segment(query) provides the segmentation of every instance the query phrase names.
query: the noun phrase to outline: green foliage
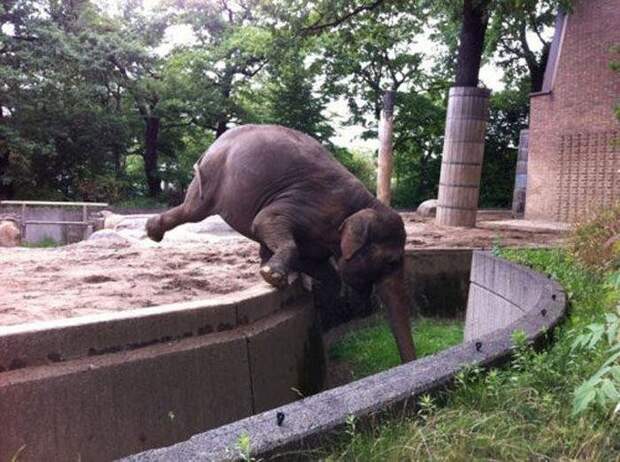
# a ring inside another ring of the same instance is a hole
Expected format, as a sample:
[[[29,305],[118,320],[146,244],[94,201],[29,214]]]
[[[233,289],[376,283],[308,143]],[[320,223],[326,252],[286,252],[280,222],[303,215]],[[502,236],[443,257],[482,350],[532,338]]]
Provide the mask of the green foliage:
[[[356,430],[354,441],[349,434],[325,453],[325,460],[401,461],[406,460],[571,460],[582,459],[602,461],[617,460],[620,455],[620,428],[608,407],[591,406],[577,416],[572,414],[575,389],[602,369],[611,356],[603,344],[591,349],[573,348],[576,338],[590,331],[587,327],[594,322],[601,323],[615,306],[620,294],[602,278],[585,270],[568,253],[558,250],[502,250],[503,255],[520,262],[531,265],[537,270],[551,275],[566,288],[571,304],[570,318],[553,333],[554,342],[546,349],[537,352],[516,336],[514,360],[507,366],[485,372],[478,368],[469,368],[458,375],[455,389],[424,399],[425,404],[415,417],[397,417],[364,431]],[[598,388],[603,393],[610,394],[608,384]],[[607,372],[603,379],[610,379],[612,373]]]
[[[351,365],[354,380],[401,364],[394,340],[388,325],[382,320],[377,325],[352,332],[346,335],[333,346],[329,353],[330,359],[345,362]],[[463,334],[463,325],[461,321],[443,320],[422,318],[413,322],[413,332],[418,358],[435,353],[462,342]]]
[[[245,122],[278,124],[293,128],[310,135],[327,144],[334,133],[324,114],[328,98],[324,95],[318,95],[314,90],[320,69],[315,62],[307,65],[305,58],[312,50],[294,49],[273,60],[269,66],[261,82],[261,93],[248,89],[244,95]]]
[[[333,147],[332,152],[337,159],[352,173],[363,183],[370,192],[374,193],[376,186],[376,170],[370,156],[360,152],[350,151],[344,148]]]
[[[510,207],[512,201],[520,131],[527,127],[527,119],[529,112],[529,94],[525,82],[521,82],[521,87],[514,90],[506,90],[495,93],[491,96],[485,144],[485,149],[480,188],[480,207]]]
[[[150,197],[146,196],[135,196],[128,199],[125,199],[118,202],[113,203],[114,207],[130,209],[162,209],[167,208],[167,203],[161,201],[155,198]]]
[[[236,447],[238,452],[238,457],[242,460],[246,462],[251,462],[257,460],[251,456],[251,440],[249,434],[243,432],[238,438]]]
[[[437,194],[447,91],[452,78],[461,4],[450,0],[382,2],[327,0],[304,2],[297,0],[221,2],[163,0],[156,8],[144,9],[138,1],[121,2],[120,14],[114,14],[94,1],[10,0],[0,7],[0,176],[0,197],[103,200],[112,202],[147,195],[158,196],[157,201],[180,202],[192,177],[191,167],[212,141],[229,127],[242,123],[278,123],[305,131],[336,151],[336,156],[374,192],[374,174],[361,156],[347,154],[330,145],[335,130],[326,113],[327,104],[337,98],[345,99],[352,114],[349,122],[363,125],[364,137],[375,137],[384,90],[397,90],[394,144],[395,161],[394,204],[400,207],[412,207]],[[508,89],[493,96],[481,192],[482,206],[506,206],[510,201],[516,144],[527,109],[527,60],[520,33],[524,30],[534,36],[550,23],[557,1],[504,0],[491,3],[487,53],[509,70]],[[192,29],[193,41],[162,51],[163,37],[172,26]],[[430,37],[434,50],[422,50],[419,45]],[[533,57],[541,64],[544,50]]]
[[[614,415],[620,412],[620,302],[616,307],[616,313],[606,313],[604,322],[590,324],[576,337],[572,345],[573,351],[587,351],[591,352],[602,347],[607,347],[605,353],[607,357],[599,369],[587,380],[580,385],[574,392],[573,409],[573,415],[583,413],[590,407],[595,405],[604,410],[612,408]],[[609,285],[614,292],[617,299],[620,292],[620,271],[612,274],[609,280]]]
[[[427,199],[437,197],[445,121],[445,108],[444,103],[440,97],[429,94],[419,94],[413,91],[406,93],[399,93],[400,109],[395,121],[394,152],[394,158],[395,184],[393,198],[395,207],[413,207]]]
[[[620,200],[611,207],[598,210],[585,219],[574,228],[569,240],[569,249],[576,259],[593,271],[602,272],[612,270],[618,270],[620,266]]]

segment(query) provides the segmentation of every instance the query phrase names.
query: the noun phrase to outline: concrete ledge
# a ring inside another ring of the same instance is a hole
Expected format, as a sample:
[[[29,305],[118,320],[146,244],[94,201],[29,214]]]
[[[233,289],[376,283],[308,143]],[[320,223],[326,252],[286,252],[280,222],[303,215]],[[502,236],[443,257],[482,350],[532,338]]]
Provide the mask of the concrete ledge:
[[[251,443],[253,457],[266,457],[293,449],[308,449],[344,426],[348,416],[370,419],[388,410],[401,409],[414,405],[415,396],[432,390],[449,382],[460,369],[467,365],[490,365],[511,355],[512,347],[512,336],[515,331],[523,331],[531,342],[536,341],[556,325],[565,313],[566,299],[562,288],[555,282],[524,267],[494,257],[487,253],[475,252],[472,270],[472,281],[486,292],[470,297],[470,303],[485,299],[485,294],[492,293],[496,295],[484,308],[491,308],[499,299],[519,307],[522,315],[515,320],[501,316],[502,326],[484,335],[470,334],[471,339],[460,345],[431,356],[316,395],[233,423],[192,437],[188,441],[165,448],[143,452],[124,460],[136,462],[180,460],[187,461],[216,461],[241,459],[236,447],[241,436],[248,435]],[[278,414],[285,418],[278,426]],[[521,288],[519,284],[528,284],[528,290]]]
[[[73,460],[106,461],[151,448],[165,446],[188,438],[192,435],[300,398],[295,389],[307,396],[320,391],[324,380],[324,354],[318,321],[311,294],[303,291],[298,282],[294,287],[281,291],[262,286],[217,299],[136,310],[130,312],[3,328],[0,337],[0,355],[11,369],[0,372],[0,460],[11,460],[19,450],[19,461],[62,461]]]
[[[135,349],[153,344],[230,330],[256,321],[274,313],[286,305],[302,297],[308,297],[298,280],[293,286],[284,291],[278,291],[265,283],[232,294],[206,299],[110,313],[0,327],[0,372],[32,366],[55,363],[84,357]]]

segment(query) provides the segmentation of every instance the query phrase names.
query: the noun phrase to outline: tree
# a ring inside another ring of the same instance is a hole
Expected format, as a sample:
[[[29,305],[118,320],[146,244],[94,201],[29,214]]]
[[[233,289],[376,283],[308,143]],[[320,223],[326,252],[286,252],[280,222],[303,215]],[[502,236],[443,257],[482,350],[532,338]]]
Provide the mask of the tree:
[[[529,79],[523,79],[519,88],[505,90],[492,95],[490,100],[489,121],[487,127],[483,168],[482,169],[480,195],[480,204],[484,207],[509,207],[512,202],[517,154],[519,142],[520,131],[527,127],[527,121],[529,113]]]
[[[242,111],[238,104],[237,93],[267,64],[269,52],[273,52],[271,29],[262,21],[260,0],[251,0],[234,4],[226,1],[206,2],[191,0],[172,1],[168,6],[179,17],[179,22],[191,26],[196,39],[196,44],[185,49],[185,57],[189,70],[197,85],[207,89],[214,118],[210,127],[218,137],[227,130],[229,123],[241,119]],[[207,118],[203,118],[203,123],[207,124]]]
[[[529,76],[531,92],[541,91],[544,78],[544,74],[552,41],[545,36],[545,30],[553,26],[557,13],[558,8],[570,8],[570,2],[553,0],[502,0],[496,7],[490,20],[487,49],[487,54],[496,54],[499,65],[507,71],[508,79],[517,82],[525,76]]]
[[[433,197],[437,197],[438,180],[439,176],[445,119],[445,102],[440,91],[422,94],[412,91],[400,93],[401,108],[396,123],[394,143],[396,184],[394,194],[394,205],[400,207],[411,207]]]
[[[381,146],[379,152],[379,169],[377,189],[379,199],[389,204],[391,197],[392,151],[392,132],[394,112],[394,98],[402,87],[421,87],[425,81],[425,75],[420,71],[421,53],[411,51],[418,35],[422,31],[423,19],[423,9],[411,10],[414,5],[407,2],[397,5],[387,3],[373,7],[372,12],[364,15],[358,14],[355,19],[339,26],[329,37],[322,37],[325,48],[322,59],[326,70],[327,80],[325,87],[327,93],[345,96],[355,121],[370,129],[367,134],[373,137],[379,120]]]
[[[107,33],[107,23],[96,8],[88,1],[65,2],[20,0],[5,3],[2,15],[3,29],[1,60],[2,84],[0,88],[0,104],[2,108],[3,164],[2,180],[6,193],[12,194],[20,190],[28,194],[47,192],[48,197],[75,197],[83,194],[81,183],[100,174],[118,161],[117,157],[125,148],[129,141],[124,116],[115,110],[113,78],[103,60],[100,36]]]
[[[315,91],[320,70],[319,64],[316,60],[306,63],[306,58],[311,53],[307,50],[300,47],[282,51],[281,56],[272,58],[266,67],[262,77],[256,82],[257,86],[246,90],[241,99],[241,105],[244,113],[243,117],[244,122],[257,123],[269,123],[278,124],[293,128],[310,135],[329,145],[330,139],[334,134],[334,130],[328,122],[324,114],[328,97]]]

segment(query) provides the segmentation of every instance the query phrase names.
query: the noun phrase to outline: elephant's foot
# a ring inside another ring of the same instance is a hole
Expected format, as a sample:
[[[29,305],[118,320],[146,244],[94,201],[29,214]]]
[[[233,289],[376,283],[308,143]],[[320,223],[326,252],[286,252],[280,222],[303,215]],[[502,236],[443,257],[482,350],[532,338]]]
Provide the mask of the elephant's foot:
[[[146,224],[146,230],[148,237],[152,240],[156,242],[160,242],[164,236],[164,232],[161,225],[161,215],[156,215],[156,216],[149,218]]]
[[[277,288],[282,289],[288,285],[288,277],[286,273],[282,270],[277,269],[273,267],[268,263],[260,268],[260,273],[264,280],[271,285]]]

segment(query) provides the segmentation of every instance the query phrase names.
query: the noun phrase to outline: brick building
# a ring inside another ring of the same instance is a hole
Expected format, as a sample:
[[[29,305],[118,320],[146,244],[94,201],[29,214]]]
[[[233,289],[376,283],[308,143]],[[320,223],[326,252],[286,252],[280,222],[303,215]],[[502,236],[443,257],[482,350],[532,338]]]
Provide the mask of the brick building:
[[[613,110],[620,102],[620,74],[610,69],[609,63],[620,56],[611,49],[620,45],[620,0],[576,0],[572,14],[558,16],[555,34],[547,67],[542,91],[531,95],[527,188],[525,219],[571,222],[591,210],[609,205],[620,198],[620,124]]]

